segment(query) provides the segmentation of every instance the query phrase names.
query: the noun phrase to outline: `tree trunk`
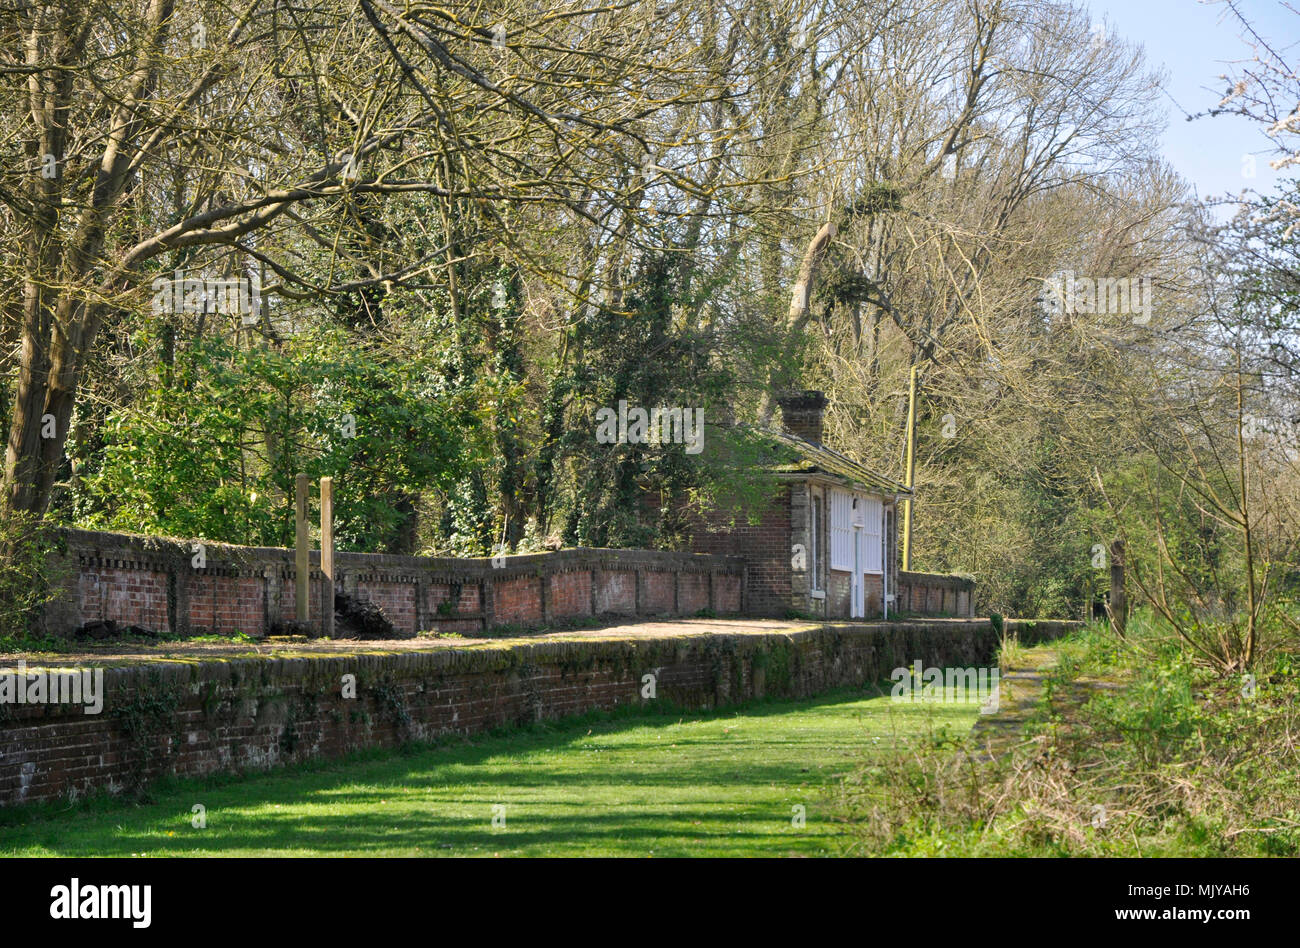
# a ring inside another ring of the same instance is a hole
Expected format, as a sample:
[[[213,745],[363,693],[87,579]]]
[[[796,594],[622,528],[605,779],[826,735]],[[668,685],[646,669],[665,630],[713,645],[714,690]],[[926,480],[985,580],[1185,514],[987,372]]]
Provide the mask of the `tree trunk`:
[[[1107,605],[1107,611],[1112,630],[1121,638],[1125,636],[1128,608],[1125,586],[1124,544],[1122,540],[1114,540],[1110,548],[1110,590]]]
[[[768,390],[764,393],[760,413],[760,424],[765,427],[771,423],[775,410],[775,389],[785,388],[790,382],[788,375],[796,344],[810,316],[810,302],[816,279],[818,268],[825,257],[837,232],[836,224],[831,220],[821,226],[806,248],[791,295],[791,300],[785,325],[786,338],[783,356],[769,378]]]

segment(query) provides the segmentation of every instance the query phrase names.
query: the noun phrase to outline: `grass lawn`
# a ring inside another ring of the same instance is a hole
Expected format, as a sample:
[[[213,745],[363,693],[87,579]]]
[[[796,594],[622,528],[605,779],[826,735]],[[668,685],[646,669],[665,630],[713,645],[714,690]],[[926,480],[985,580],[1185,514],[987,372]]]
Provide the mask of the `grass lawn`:
[[[895,753],[899,743],[926,739],[943,729],[952,737],[967,732],[978,714],[977,705],[905,705],[858,690],[801,701],[768,701],[730,712],[650,716],[643,713],[593,716],[401,753],[369,754],[343,761],[307,764],[242,779],[218,779],[161,787],[147,805],[100,798],[69,807],[43,806],[0,813],[0,854],[29,856],[200,856],[323,855],[408,856],[746,856],[835,855],[847,840],[830,814],[837,781],[876,755]],[[192,806],[206,807],[206,829],[192,827]],[[505,827],[493,827],[494,807],[504,806]],[[796,805],[806,808],[805,826],[792,825]]]

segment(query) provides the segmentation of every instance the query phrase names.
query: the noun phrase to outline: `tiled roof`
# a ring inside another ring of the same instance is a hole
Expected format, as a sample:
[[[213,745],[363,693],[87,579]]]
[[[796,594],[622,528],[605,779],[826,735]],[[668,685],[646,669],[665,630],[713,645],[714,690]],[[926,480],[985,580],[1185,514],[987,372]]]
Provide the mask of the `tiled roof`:
[[[903,485],[873,471],[834,450],[780,430],[769,429],[761,432],[762,436],[772,440],[780,450],[779,455],[771,469],[777,473],[825,474],[856,483],[864,487],[892,494],[911,495],[911,491]]]

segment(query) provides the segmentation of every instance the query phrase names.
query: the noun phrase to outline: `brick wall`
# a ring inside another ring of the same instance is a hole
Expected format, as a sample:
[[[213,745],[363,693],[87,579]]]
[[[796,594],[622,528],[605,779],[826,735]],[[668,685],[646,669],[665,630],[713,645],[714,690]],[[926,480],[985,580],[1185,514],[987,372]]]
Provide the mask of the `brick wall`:
[[[497,623],[504,625],[539,625],[543,620],[543,611],[538,579],[524,575],[503,579],[493,585],[494,601],[494,613]]]
[[[502,626],[540,626],[552,621],[596,615],[691,615],[706,609],[719,614],[784,615],[792,608],[807,611],[808,597],[798,600],[790,555],[792,487],[787,485],[756,523],[697,522],[696,553],[579,549],[504,558],[500,568],[487,559],[430,558],[341,553],[336,556],[339,589],[379,604],[401,635],[434,628],[445,631],[474,632]],[[56,594],[43,619],[47,633],[64,636],[88,621],[104,619],[182,635],[212,632],[262,635],[295,618],[296,583],[292,550],[204,544],[202,569],[193,564],[196,543],[67,529],[51,565]],[[968,577],[900,571],[891,614],[974,616],[974,581]],[[831,617],[848,617],[848,575],[832,571],[827,578],[826,607]],[[316,552],[310,581],[312,622],[319,623],[323,591]],[[867,616],[879,616],[881,591],[879,575],[867,575]]]
[[[793,596],[791,493],[791,485],[780,485],[771,503],[760,511],[756,523],[750,523],[743,515],[733,522],[719,512],[702,517],[692,512],[686,514],[693,540],[691,548],[702,553],[743,557],[747,565],[747,582],[745,590],[745,610],[747,614],[762,616],[782,616],[797,606]]]
[[[830,569],[827,593],[827,608],[831,616],[843,618],[848,617],[851,611],[851,572]],[[881,574],[866,573],[863,578],[865,614],[867,618],[879,618],[882,613],[883,579]]]
[[[336,553],[336,583],[341,590],[379,605],[400,634],[409,636],[423,630],[470,632],[506,626],[539,626],[558,620],[594,615],[689,615],[706,608],[722,614],[743,611],[744,561],[731,557],[654,551],[575,549],[490,560]],[[203,544],[201,566],[195,562],[195,542],[66,529],[51,560],[55,596],[43,615],[44,630],[64,637],[91,620],[110,620],[179,635],[243,632],[258,637],[295,618],[296,574],[292,550]],[[311,623],[319,629],[324,586],[319,571],[319,552],[313,552],[310,591]]]
[[[697,574],[687,576],[683,576],[679,584],[678,594],[679,610],[686,615],[710,608],[710,594],[708,577]]]
[[[497,727],[641,703],[642,675],[657,672],[656,701],[687,710],[727,706],[764,695],[809,696],[832,688],[878,682],[918,660],[929,666],[977,666],[991,663],[998,639],[988,620],[934,620],[899,623],[833,624],[788,632],[648,636],[615,640],[501,640],[468,647],[447,645],[381,653],[154,663],[104,669],[103,712],[88,716],[80,705],[4,705],[0,717],[0,805],[76,797],[100,789],[112,792],[137,789],[165,774],[183,777],[248,770],[453,734],[472,734]],[[1007,628],[1027,643],[1056,637],[1079,623],[1007,621]],[[355,675],[356,698],[342,696],[344,675]]]
[[[157,628],[167,623],[168,576],[166,572],[143,568],[106,566],[101,564],[91,564],[77,575],[75,594],[89,609],[121,617],[121,621],[151,628]]]
[[[405,576],[369,574],[358,578],[348,590],[378,605],[397,629],[419,631],[419,577],[413,573]]]
[[[676,602],[676,585],[673,574],[652,572],[644,574],[644,581],[642,605],[646,612],[653,614],[658,613],[671,613],[677,611]],[[720,603],[719,611],[726,613],[740,612],[740,583],[736,582],[727,585],[734,590],[735,596],[724,595],[724,601]]]
[[[918,615],[969,617],[975,615],[974,591],[975,581],[972,577],[949,574],[934,574],[899,571],[898,576],[898,588],[895,592],[894,612]]]
[[[626,570],[600,570],[595,573],[594,586],[595,613],[630,616],[637,614],[637,577],[635,572]]]
[[[223,575],[216,572],[202,571],[192,577],[189,584],[189,609],[190,621],[194,627],[215,633],[231,633],[248,629],[251,623],[260,620],[263,602],[263,578],[237,574]],[[164,584],[159,594],[156,587],[153,603],[154,621],[136,623],[147,628],[158,629],[162,621],[166,621],[167,606],[166,589]]]
[[[575,571],[549,576],[549,593],[551,607],[555,615],[574,616],[588,616],[592,614],[591,579],[590,571]],[[672,611],[671,600],[663,610],[648,610],[652,615],[657,611],[668,613]]]

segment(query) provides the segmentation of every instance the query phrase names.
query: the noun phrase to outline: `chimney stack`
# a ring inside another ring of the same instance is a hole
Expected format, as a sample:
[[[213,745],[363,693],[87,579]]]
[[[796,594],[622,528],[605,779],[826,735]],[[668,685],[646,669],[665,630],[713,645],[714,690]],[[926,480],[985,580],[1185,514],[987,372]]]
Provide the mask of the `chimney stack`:
[[[823,414],[828,401],[823,392],[815,390],[781,392],[777,395],[776,400],[781,409],[784,430],[788,433],[804,439],[814,444],[821,445],[823,435]]]

